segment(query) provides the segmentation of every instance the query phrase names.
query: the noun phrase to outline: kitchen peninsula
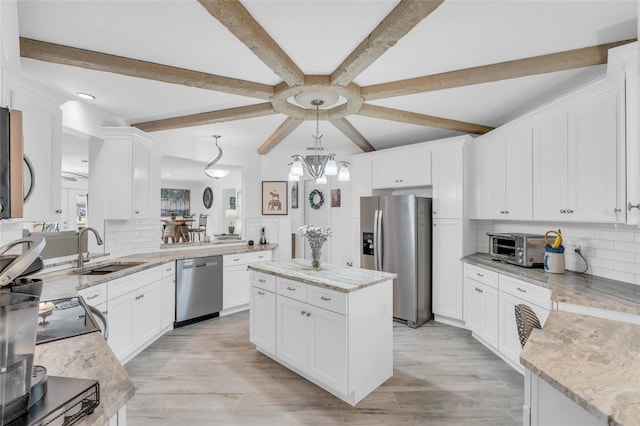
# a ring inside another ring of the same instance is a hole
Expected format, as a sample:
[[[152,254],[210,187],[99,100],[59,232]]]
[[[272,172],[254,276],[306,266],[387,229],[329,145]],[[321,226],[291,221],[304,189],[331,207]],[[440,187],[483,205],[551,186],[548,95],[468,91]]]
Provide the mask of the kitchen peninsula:
[[[319,269],[313,269],[309,260],[295,259],[249,265],[251,272],[250,327],[250,341],[256,345],[257,350],[353,406],[393,375],[393,281],[395,274],[350,267],[325,264]]]

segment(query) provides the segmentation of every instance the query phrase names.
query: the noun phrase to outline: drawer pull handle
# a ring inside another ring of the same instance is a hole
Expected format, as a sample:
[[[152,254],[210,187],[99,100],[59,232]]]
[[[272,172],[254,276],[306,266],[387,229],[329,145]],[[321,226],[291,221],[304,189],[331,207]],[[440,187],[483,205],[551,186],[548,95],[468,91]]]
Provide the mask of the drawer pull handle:
[[[102,311],[103,316],[104,315],[107,315],[108,313],[108,311],[106,310],[104,311]]]
[[[265,258],[263,257],[265,256],[261,255],[257,257],[260,259]]]
[[[261,291],[258,291],[257,293],[262,296],[263,295],[265,295],[265,293]]]
[[[258,281],[262,283],[266,283],[266,280],[262,278],[258,279]]]
[[[291,291],[295,291],[297,289],[288,286],[287,289],[287,290]]]
[[[482,294],[483,292],[483,290],[476,287],[475,290],[480,293]]]
[[[99,294],[93,294],[95,295],[89,296],[85,299],[90,300],[97,298],[98,296],[99,298]]]
[[[167,272],[172,270],[172,268],[170,267],[166,268],[165,271],[167,271]]]
[[[517,290],[524,293],[527,293],[527,290],[525,289],[519,288],[521,287],[517,287]]]
[[[306,314],[307,317],[311,316],[311,314],[312,313],[308,312]]]
[[[303,315],[303,317],[306,313],[306,311],[301,311],[301,315]]]
[[[240,260],[239,258],[232,259],[234,260],[232,261],[236,262]]]
[[[331,299],[330,297],[321,296],[321,300],[328,301],[332,300]]]
[[[475,274],[480,277],[484,277],[484,274],[478,273]]]
[[[640,209],[640,203],[634,205],[630,202],[629,202],[627,207],[628,211],[630,211],[635,208],[636,209]]]

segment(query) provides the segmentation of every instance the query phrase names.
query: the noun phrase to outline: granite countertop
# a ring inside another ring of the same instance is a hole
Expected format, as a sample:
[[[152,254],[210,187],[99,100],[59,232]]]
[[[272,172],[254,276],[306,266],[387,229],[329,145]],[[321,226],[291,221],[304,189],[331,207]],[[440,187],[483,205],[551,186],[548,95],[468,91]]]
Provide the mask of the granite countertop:
[[[120,264],[139,263],[139,264],[123,270],[104,275],[77,275],[77,269],[69,269],[52,272],[43,271],[33,277],[44,279],[43,290],[41,300],[50,300],[67,297],[77,296],[77,291],[86,288],[119,278],[175,260],[205,256],[241,254],[275,249],[278,244],[256,245],[252,246],[246,245],[232,245],[217,245],[204,248],[185,250],[171,250],[165,249],[159,252],[132,255],[112,259],[102,262],[84,264],[86,269],[96,268],[102,264]]]
[[[614,425],[640,425],[640,338],[640,325],[631,324],[560,311],[552,311],[542,330],[534,329],[520,355],[521,363],[527,368],[600,420],[605,424]]]
[[[92,415],[84,417],[76,424],[81,426],[98,425],[105,425],[109,423],[109,419],[132,398],[135,392],[135,388],[126,371],[119,362],[100,333],[98,331],[79,336],[36,345],[34,364],[46,366],[48,375],[86,379],[98,380],[100,387],[100,403]]]
[[[322,287],[341,292],[348,293],[362,288],[380,283],[397,277],[396,274],[365,269],[327,264],[323,263],[320,269],[316,270],[312,268],[308,259],[290,259],[288,260],[276,261],[250,265],[247,267],[251,270],[294,280],[316,286]]]
[[[550,289],[552,293],[552,301],[585,306],[640,315],[640,286],[619,281],[599,277],[587,274],[581,274],[570,272],[559,274],[544,273],[544,269],[526,268],[501,262],[495,261],[486,253],[476,253],[462,258],[464,262],[486,268],[502,274]]]

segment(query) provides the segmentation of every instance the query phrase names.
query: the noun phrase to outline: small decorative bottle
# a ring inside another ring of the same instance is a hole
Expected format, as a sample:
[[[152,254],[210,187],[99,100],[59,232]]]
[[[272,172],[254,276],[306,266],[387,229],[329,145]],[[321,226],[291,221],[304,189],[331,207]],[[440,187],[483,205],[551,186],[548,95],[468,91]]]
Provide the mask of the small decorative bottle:
[[[263,245],[267,244],[267,242],[265,234],[265,227],[262,227],[261,229],[260,244]]]

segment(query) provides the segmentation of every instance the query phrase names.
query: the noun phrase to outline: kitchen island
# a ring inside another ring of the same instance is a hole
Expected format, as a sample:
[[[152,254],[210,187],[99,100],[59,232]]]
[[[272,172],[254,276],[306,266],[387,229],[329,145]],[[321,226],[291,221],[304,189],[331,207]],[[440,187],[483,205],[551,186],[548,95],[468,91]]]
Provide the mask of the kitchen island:
[[[350,267],[325,264],[319,269],[313,269],[308,259],[294,259],[249,265],[251,272],[250,327],[250,341],[256,345],[257,350],[353,406],[393,375],[393,281],[395,274]]]

